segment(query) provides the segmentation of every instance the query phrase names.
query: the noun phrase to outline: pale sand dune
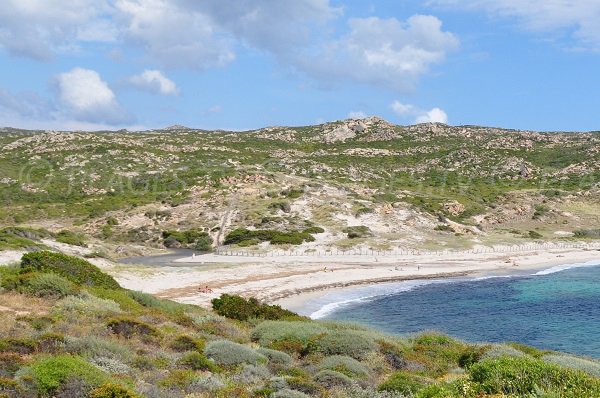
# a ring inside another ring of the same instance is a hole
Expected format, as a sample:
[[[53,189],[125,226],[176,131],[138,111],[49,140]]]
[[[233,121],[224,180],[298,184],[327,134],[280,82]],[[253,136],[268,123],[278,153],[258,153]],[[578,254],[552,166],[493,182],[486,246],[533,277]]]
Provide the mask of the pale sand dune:
[[[390,257],[359,256],[307,257],[276,257],[256,258],[210,255],[181,259],[180,266],[155,268],[142,266],[134,269],[114,269],[113,273],[124,287],[143,291],[182,302],[208,306],[212,298],[224,293],[238,294],[255,297],[270,302],[276,302],[296,309],[304,299],[301,294],[320,290],[366,284],[414,279],[438,278],[466,275],[511,273],[517,271],[544,269],[563,264],[582,263],[596,260],[600,261],[600,252],[596,250],[572,249],[549,249],[542,251],[538,250],[515,253],[457,254],[437,255],[409,255]],[[199,293],[199,287],[209,286],[213,290],[212,294]]]

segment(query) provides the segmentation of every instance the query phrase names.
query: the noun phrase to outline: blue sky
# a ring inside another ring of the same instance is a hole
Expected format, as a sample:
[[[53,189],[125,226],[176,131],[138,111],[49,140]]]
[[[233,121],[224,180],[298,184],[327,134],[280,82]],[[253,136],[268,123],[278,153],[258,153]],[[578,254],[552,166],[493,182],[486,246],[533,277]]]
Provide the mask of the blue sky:
[[[453,125],[472,124],[536,130],[599,130],[600,74],[600,0],[427,0],[423,1],[259,0],[81,0],[5,0],[0,13],[0,125],[47,129],[154,128],[177,124],[206,129],[248,129],[274,125],[305,125],[351,117],[377,115],[400,125],[439,120]]]

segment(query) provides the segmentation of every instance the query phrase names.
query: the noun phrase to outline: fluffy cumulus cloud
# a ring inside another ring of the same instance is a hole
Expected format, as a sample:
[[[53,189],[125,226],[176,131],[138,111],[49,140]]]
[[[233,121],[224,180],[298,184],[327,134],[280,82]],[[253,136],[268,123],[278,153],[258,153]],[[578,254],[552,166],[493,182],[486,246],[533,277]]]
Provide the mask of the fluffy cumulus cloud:
[[[77,47],[79,43],[91,41],[114,41],[116,32],[108,21],[110,17],[112,8],[109,3],[103,0],[73,0],[66,2],[59,0],[4,0],[0,9],[0,46],[12,54],[39,59],[51,59],[56,52],[64,51],[70,48]]]
[[[128,44],[141,47],[149,59],[166,67],[182,67],[196,69],[225,65],[235,59],[232,41],[219,32],[210,16],[198,10],[179,5],[177,1],[159,0],[117,0],[115,3],[116,19],[123,38]]]
[[[342,14],[341,8],[333,7],[328,0],[240,0],[230,3],[224,8],[222,0],[177,0],[178,6],[210,16],[216,27],[231,33],[240,40],[252,46],[279,54],[286,53],[298,47],[303,47],[309,44],[315,33],[320,33],[317,27]]]
[[[347,118],[352,119],[363,119],[367,117],[366,113],[365,113],[361,111],[352,111],[348,113]]]
[[[105,81],[104,82],[100,76],[96,71],[82,68],[74,68],[73,70],[55,76],[58,100],[68,114],[76,120],[93,123],[104,123],[114,125],[126,123],[132,120],[119,104],[114,93]]]
[[[579,41],[579,45],[594,49],[600,49],[600,1],[596,0],[530,0],[526,1],[520,0],[430,0],[429,5],[440,6],[461,7],[467,9],[482,10],[494,16],[513,17],[519,18],[526,29],[537,31],[549,31],[558,30],[567,35],[571,35]]]
[[[221,0],[74,0],[70,2],[55,0],[8,0],[0,10],[0,45],[12,53],[41,59],[48,58],[57,52],[77,48],[84,41],[110,42],[119,54],[129,54],[128,48],[140,49],[143,60],[168,68],[202,69],[227,65],[236,59],[236,52],[242,46],[248,46],[272,55],[284,66],[298,70],[324,82],[336,79],[389,86],[402,90],[412,88],[417,80],[433,65],[442,62],[447,54],[458,47],[458,40],[452,33],[443,31],[441,21],[434,16],[416,15],[403,22],[397,19],[363,18],[351,18],[342,32],[337,31],[331,22],[343,15],[343,8],[332,5],[330,0],[239,0],[224,7]]]
[[[317,57],[311,57],[297,63],[302,69],[317,77],[331,79],[347,79],[360,82],[383,85],[403,91],[412,89],[418,80],[432,65],[442,62],[448,53],[458,48],[460,42],[453,33],[442,31],[442,22],[434,16],[416,15],[403,22],[394,18],[382,19],[376,17],[364,18],[356,18],[349,20],[349,33],[339,39],[326,43]]]
[[[412,104],[405,104],[395,100],[391,105],[392,111],[398,116],[404,119],[409,118],[415,123],[441,123],[448,124],[448,116],[445,111],[437,107],[430,110],[424,110]]]
[[[130,84],[139,89],[162,95],[177,95],[179,91],[175,83],[169,79],[159,70],[144,70],[141,74],[132,76],[128,79]]]

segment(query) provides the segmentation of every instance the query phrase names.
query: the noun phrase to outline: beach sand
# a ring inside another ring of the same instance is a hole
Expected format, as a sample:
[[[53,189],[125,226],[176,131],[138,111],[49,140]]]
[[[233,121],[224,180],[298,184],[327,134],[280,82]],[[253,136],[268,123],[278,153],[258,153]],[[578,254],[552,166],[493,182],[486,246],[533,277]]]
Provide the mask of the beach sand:
[[[145,266],[126,267],[118,266],[106,270],[113,274],[124,287],[149,293],[181,302],[209,306],[211,299],[225,293],[254,297],[270,303],[276,303],[291,309],[301,308],[303,303],[330,289],[387,282],[421,279],[437,279],[450,277],[509,274],[544,269],[560,265],[600,260],[600,251],[587,249],[548,249],[525,251],[514,253],[471,253],[435,255],[407,255],[391,257],[357,256],[353,255],[325,257],[264,257],[260,258],[207,255],[184,258],[177,261],[176,265],[160,268]],[[212,294],[201,293],[198,289],[207,286],[213,290]]]

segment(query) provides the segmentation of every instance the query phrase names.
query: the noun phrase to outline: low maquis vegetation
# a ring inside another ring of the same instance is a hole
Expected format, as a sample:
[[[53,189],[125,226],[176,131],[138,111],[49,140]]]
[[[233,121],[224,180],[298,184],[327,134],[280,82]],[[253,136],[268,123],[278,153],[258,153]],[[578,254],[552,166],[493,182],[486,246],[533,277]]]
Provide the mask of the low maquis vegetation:
[[[299,318],[297,314],[284,309],[277,305],[270,305],[261,303],[255,298],[246,299],[236,295],[223,294],[218,298],[216,298],[211,301],[213,309],[217,314],[233,319],[244,321],[251,319],[274,320]]]
[[[311,234],[324,232],[320,229],[309,229],[302,231],[292,231],[284,232],[273,230],[250,230],[241,228],[233,231],[228,234],[225,239],[225,244],[228,245],[236,244],[240,246],[248,246],[262,242],[268,242],[275,245],[289,244],[294,245],[299,245],[305,242],[311,242],[315,240],[314,236]]]
[[[191,230],[179,231],[168,230],[162,232],[163,243],[165,247],[172,248],[186,247],[200,251],[208,251],[212,249],[213,240],[207,232],[194,229],[189,229]]]
[[[81,398],[456,398],[597,398],[600,394],[600,365],[597,361],[521,345],[472,344],[432,332],[403,337],[384,334],[356,324],[311,320],[277,307],[236,296],[224,295],[213,301],[215,312],[197,306],[182,304],[121,288],[111,277],[82,259],[51,252],[26,254],[19,265],[0,267],[0,385],[0,398],[27,398],[74,397]]]

